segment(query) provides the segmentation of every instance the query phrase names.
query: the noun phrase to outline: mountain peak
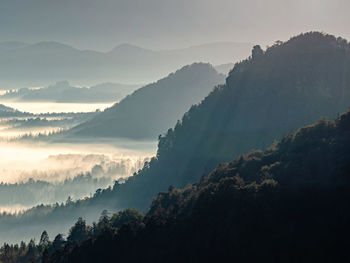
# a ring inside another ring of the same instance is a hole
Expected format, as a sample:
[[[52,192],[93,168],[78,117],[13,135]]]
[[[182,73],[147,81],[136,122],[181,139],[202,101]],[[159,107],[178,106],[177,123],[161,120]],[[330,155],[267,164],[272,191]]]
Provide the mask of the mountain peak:
[[[127,52],[132,52],[139,51],[148,52],[152,52],[151,50],[140,47],[129,43],[123,43],[119,45],[112,49],[109,53],[117,53],[122,52],[120,53]]]
[[[317,46],[318,46],[326,44],[332,45],[336,44],[341,46],[348,45],[349,43],[346,39],[325,33],[316,31],[311,31],[309,32],[303,33],[291,38],[290,40],[285,43],[288,44],[304,44],[304,45],[308,43],[309,45],[313,44]]]
[[[187,65],[178,70],[174,73],[169,74],[172,75],[186,75],[190,74],[194,76],[195,75],[201,75],[204,77],[209,74],[213,74],[213,75],[217,74],[217,71],[216,70],[211,64],[207,63],[198,62],[190,65]]]
[[[224,77],[216,72],[214,68],[209,64],[199,63],[184,67],[162,79],[156,82],[139,89],[99,115],[91,121],[84,123],[74,128],[70,131],[74,136],[101,137],[124,137],[140,139],[141,138],[155,138],[160,134],[170,127],[194,104],[198,103],[217,85],[223,83]],[[148,119],[147,125],[144,125],[144,119]]]

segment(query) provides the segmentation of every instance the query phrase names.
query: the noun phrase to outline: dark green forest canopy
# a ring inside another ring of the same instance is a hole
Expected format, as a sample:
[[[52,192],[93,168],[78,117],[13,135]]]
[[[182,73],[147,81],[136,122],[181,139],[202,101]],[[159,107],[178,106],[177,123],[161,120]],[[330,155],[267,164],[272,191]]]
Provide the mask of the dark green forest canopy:
[[[279,42],[265,51],[258,52],[252,57],[235,65],[224,85],[218,87],[208,95],[202,103],[192,107],[175,127],[159,138],[157,157],[147,164],[143,170],[123,184],[118,186],[111,194],[115,207],[136,207],[144,210],[157,192],[167,189],[170,184],[176,187],[184,187],[187,183],[195,182],[204,174],[206,174],[221,162],[225,162],[233,159],[239,155],[253,149],[265,148],[275,141],[305,125],[315,122],[322,117],[333,118],[345,111],[350,104],[350,45],[346,40],[316,32],[312,32],[297,36],[284,43]],[[101,195],[101,202],[106,199]]]
[[[26,262],[30,259],[47,262],[127,262],[211,262],[224,259],[239,262],[346,262],[349,258],[347,246],[349,231],[348,224],[350,213],[348,209],[350,178],[350,110],[333,121],[321,120],[315,124],[300,129],[296,132],[287,136],[264,151],[256,150],[241,156],[231,162],[222,164],[198,182],[181,189],[170,187],[168,191],[159,193],[146,214],[142,215],[132,209],[119,212],[110,217],[107,212],[103,212],[98,223],[89,226],[81,219],[73,226],[66,241],[57,235],[54,242],[35,246],[31,243],[21,249],[6,245],[2,248],[1,259],[4,263],[13,262],[7,259],[4,254],[15,257],[20,254],[18,262]]]
[[[255,47],[254,56],[235,65],[224,85],[216,88],[198,105],[192,107],[175,127],[159,138],[158,152],[156,158],[145,164],[143,169],[122,184],[116,183],[112,188],[97,191],[93,197],[64,205],[52,207],[40,207],[32,209],[24,216],[14,219],[0,218],[6,222],[2,226],[10,229],[29,226],[47,229],[58,224],[72,225],[73,221],[80,216],[87,218],[95,218],[104,209],[115,211],[128,208],[135,208],[145,212],[159,192],[166,191],[171,184],[176,188],[184,188],[187,184],[198,182],[203,175],[208,175],[219,163],[228,162],[253,149],[263,149],[303,126],[317,121],[321,118],[334,118],[350,106],[350,54],[349,43],[342,39],[314,32],[297,36],[284,43],[279,42],[265,51]],[[341,166],[337,167],[324,160],[331,151],[324,156],[315,150],[320,156],[312,158],[302,154],[300,163],[286,162],[286,170],[281,170],[280,174],[295,170],[295,179],[290,185],[308,182],[312,183],[316,176],[313,169],[317,169],[319,174],[324,174],[330,166],[342,172],[347,171]],[[242,167],[239,176],[247,184],[253,183],[260,184],[263,179],[254,174],[243,176],[244,171],[255,168],[254,158],[260,158],[257,152],[247,167]],[[274,174],[274,169],[282,169],[277,160],[269,164],[265,157],[266,165],[264,172],[268,180]],[[297,156],[304,151],[302,142],[299,149],[287,154]],[[280,176],[277,181],[281,185],[292,178]],[[343,155],[333,155],[335,164],[342,160]],[[329,179],[326,175],[317,185],[326,185]],[[304,162],[312,163],[312,165],[303,167]],[[329,175],[335,174],[330,170]],[[293,143],[293,148],[298,144]]]

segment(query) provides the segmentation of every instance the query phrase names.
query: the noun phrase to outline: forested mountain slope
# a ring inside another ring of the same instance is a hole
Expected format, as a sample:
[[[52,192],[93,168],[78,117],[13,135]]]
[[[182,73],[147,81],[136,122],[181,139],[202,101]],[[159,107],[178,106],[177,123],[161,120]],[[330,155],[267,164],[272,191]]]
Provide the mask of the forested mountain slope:
[[[223,75],[217,73],[210,64],[197,63],[186,66],[165,78],[139,89],[99,115],[95,118],[88,122],[80,125],[71,130],[68,134],[72,136],[103,137],[124,137],[140,139],[141,138],[150,138],[154,139],[168,128],[173,126],[192,105],[198,103],[207,96],[216,85],[221,84],[225,81]]]
[[[345,40],[316,32],[312,32],[295,37],[284,43],[278,43],[264,52],[257,45],[253,51],[252,57],[236,65],[227,78],[226,84],[217,88],[200,104],[192,107],[184,116],[181,122],[159,139],[157,158],[148,163],[142,171],[109,194],[113,196],[104,199],[103,194],[99,202],[104,202],[109,198],[115,207],[136,207],[140,209],[145,209],[156,192],[164,190],[170,185],[177,187],[183,187],[187,184],[196,181],[215,167],[218,163],[228,161],[252,149],[262,149],[284,136],[307,124],[313,123],[322,117],[333,118],[347,109],[350,104],[350,44]]]
[[[144,166],[142,170],[123,183],[117,183],[111,188],[99,191],[91,198],[62,206],[47,208],[37,207],[21,217],[7,219],[0,226],[6,229],[15,229],[31,227],[32,230],[42,226],[47,230],[63,226],[63,221],[69,224],[79,216],[89,219],[95,218],[104,209],[111,211],[128,208],[137,208],[143,211],[147,210],[152,200],[158,192],[165,191],[170,185],[179,188],[198,181],[202,176],[207,174],[220,163],[229,161],[253,149],[262,149],[302,126],[316,121],[323,117],[332,118],[345,111],[350,104],[350,44],[345,40],[314,32],[295,37],[284,43],[278,43],[264,52],[258,47],[254,48],[252,57],[236,65],[228,77],[225,84],[215,89],[198,105],[191,108],[179,123],[164,136],[160,137],[157,156]]]
[[[350,259],[347,247],[348,242],[350,213],[348,208],[350,180],[350,110],[333,121],[322,120],[314,125],[302,128],[295,133],[287,136],[266,150],[252,151],[229,163],[222,164],[198,182],[183,189],[169,188],[168,192],[159,193],[145,216],[129,209],[115,214],[111,217],[104,213],[98,223],[90,227],[81,219],[72,227],[66,242],[61,236],[56,237],[54,243],[47,242],[32,248],[32,259],[23,253],[23,258],[28,260],[41,258],[45,262],[65,263],[86,262],[212,262],[219,260],[238,262],[345,262]],[[10,256],[14,248],[8,246],[6,250]]]

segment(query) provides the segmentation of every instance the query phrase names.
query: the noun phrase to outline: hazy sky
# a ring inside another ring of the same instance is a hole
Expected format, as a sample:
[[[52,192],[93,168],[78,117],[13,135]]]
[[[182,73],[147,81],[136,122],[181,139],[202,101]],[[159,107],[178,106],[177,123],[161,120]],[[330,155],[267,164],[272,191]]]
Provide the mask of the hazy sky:
[[[118,44],[126,42],[151,48],[173,48],[209,42],[226,41],[233,41],[261,43],[269,43],[279,39],[285,40],[291,35],[311,30],[320,30],[343,36],[350,39],[350,0],[345,0],[0,0],[0,41],[16,40],[31,42],[36,42],[46,40],[60,41],[81,48],[108,50]]]

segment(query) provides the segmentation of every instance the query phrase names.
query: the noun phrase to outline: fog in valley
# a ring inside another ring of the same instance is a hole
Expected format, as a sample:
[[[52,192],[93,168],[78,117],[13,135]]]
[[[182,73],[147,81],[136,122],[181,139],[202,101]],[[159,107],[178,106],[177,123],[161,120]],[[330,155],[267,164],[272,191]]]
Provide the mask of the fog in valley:
[[[104,188],[114,184],[114,181],[121,180],[133,174],[143,167],[144,162],[155,154],[156,146],[156,141],[133,141],[125,139],[109,141],[105,140],[97,143],[78,142],[62,143],[53,143],[38,141],[20,140],[24,137],[30,135],[34,137],[41,135],[45,136],[53,132],[58,132],[90,118],[91,114],[95,115],[97,113],[74,113],[75,109],[82,111],[98,106],[96,104],[88,105],[84,108],[79,104],[66,104],[66,111],[71,113],[59,113],[61,105],[50,104],[50,108],[44,103],[27,103],[22,107],[17,107],[28,113],[18,112],[19,117],[0,118],[0,212],[12,213],[21,211],[40,204],[50,204],[66,202],[67,199],[76,200],[94,194],[97,189]],[[22,106],[18,103],[7,103],[11,106]],[[48,111],[52,112],[44,114]]]
[[[221,256],[236,262],[294,262],[322,262],[324,258],[336,262],[348,262],[336,258],[344,254],[349,259],[347,248],[349,214],[350,128],[350,0],[215,0],[0,0],[0,263],[153,262],[220,262]]]
[[[110,102],[108,103],[67,103],[45,102],[21,102],[7,101],[3,101],[3,105],[9,106],[9,107],[17,109],[21,111],[28,112],[36,114],[45,113],[55,113],[59,112],[59,113],[82,112],[90,112],[98,110],[102,110],[114,104]],[[0,102],[1,104],[1,99]]]
[[[66,233],[77,218],[81,216],[90,223],[97,220],[101,212],[106,209],[113,212],[120,207],[102,202],[87,204],[96,197],[113,191],[131,177],[149,165],[152,158],[156,156],[159,136],[165,133],[169,127],[176,124],[191,105],[199,104],[217,85],[222,85],[232,63],[215,67],[207,63],[193,63],[179,68],[158,81],[147,85],[127,85],[112,83],[105,83],[87,87],[71,84],[67,81],[61,81],[54,84],[40,87],[25,87],[17,89],[7,89],[0,94],[0,170],[0,242],[18,242],[22,240],[27,242],[32,238],[38,239],[43,227],[53,234]]]

